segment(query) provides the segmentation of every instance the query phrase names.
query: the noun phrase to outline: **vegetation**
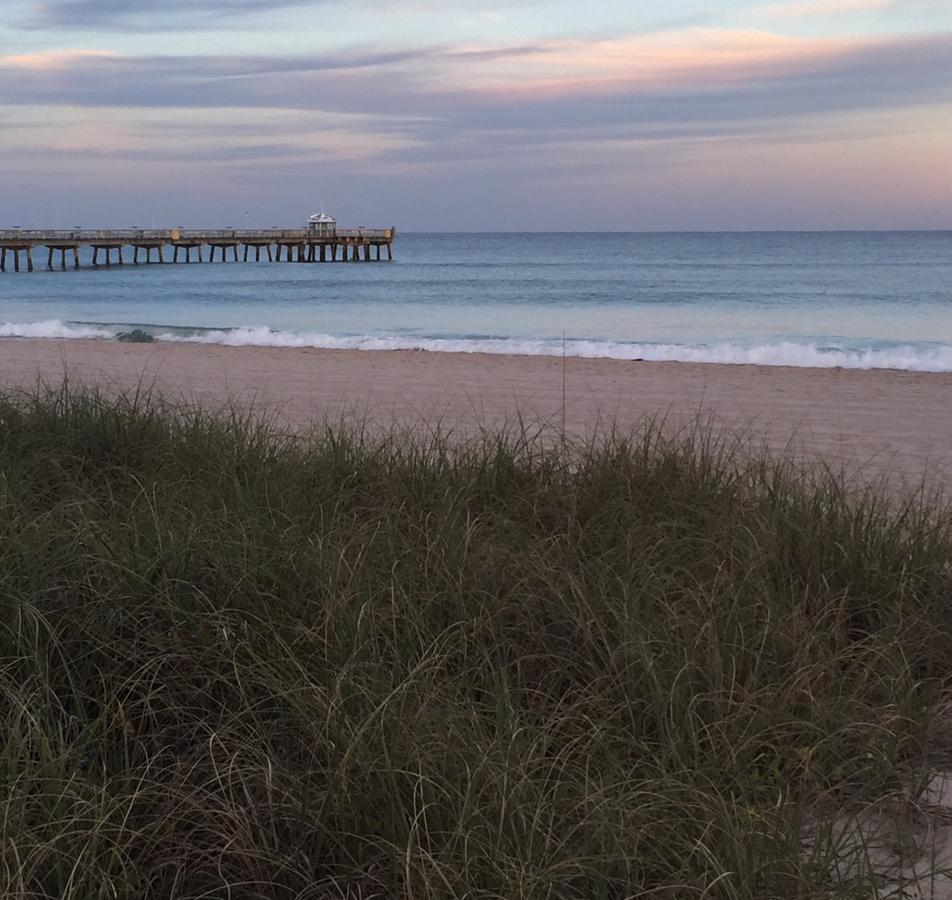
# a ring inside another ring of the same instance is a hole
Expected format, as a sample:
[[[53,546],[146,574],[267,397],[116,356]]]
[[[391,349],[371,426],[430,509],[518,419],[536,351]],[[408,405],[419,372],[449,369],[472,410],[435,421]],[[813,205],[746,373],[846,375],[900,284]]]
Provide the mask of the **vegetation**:
[[[142,343],[150,343],[154,342],[154,336],[150,333],[140,328],[135,328],[128,332],[121,332],[116,335],[116,339],[121,342]]]
[[[800,475],[789,465],[738,453],[699,432],[668,440],[656,429],[556,450],[518,431],[460,446],[437,436],[377,436],[339,426],[297,439],[238,414],[215,416],[137,396],[114,399],[66,389],[0,399],[0,896],[70,898],[665,898],[870,897],[870,883],[834,873],[835,835],[823,812],[895,791],[928,760],[929,728],[952,668],[949,514],[925,503],[891,504],[877,490],[851,497],[833,474]]]

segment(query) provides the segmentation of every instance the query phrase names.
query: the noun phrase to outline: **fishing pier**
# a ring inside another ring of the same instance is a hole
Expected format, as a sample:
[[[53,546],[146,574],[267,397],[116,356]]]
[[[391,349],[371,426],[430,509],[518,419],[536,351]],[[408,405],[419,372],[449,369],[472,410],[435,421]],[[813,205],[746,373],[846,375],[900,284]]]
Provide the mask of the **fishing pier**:
[[[392,247],[397,229],[338,229],[334,219],[326,214],[311,216],[307,228],[295,229],[240,230],[131,229],[127,230],[72,230],[12,229],[0,230],[0,272],[21,271],[21,262],[26,271],[35,271],[34,252],[38,247],[47,249],[46,267],[80,268],[79,248],[91,248],[92,266],[124,265],[123,250],[131,247],[133,264],[171,261],[177,263],[206,262],[205,248],[208,248],[207,262],[215,262],[216,252],[220,261],[247,262],[253,250],[255,262],[261,262],[263,254],[268,261],[309,263],[344,262],[367,262],[393,259]]]

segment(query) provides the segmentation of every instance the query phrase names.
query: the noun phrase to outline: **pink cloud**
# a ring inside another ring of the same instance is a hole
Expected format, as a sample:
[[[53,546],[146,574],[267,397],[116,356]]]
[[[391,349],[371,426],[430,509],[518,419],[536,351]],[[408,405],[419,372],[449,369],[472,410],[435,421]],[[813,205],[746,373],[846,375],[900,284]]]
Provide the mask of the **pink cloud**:
[[[52,71],[70,68],[85,61],[93,61],[111,59],[120,59],[119,55],[110,51],[65,49],[26,54],[6,55],[0,56],[0,69],[4,68],[34,71]]]
[[[686,84],[727,85],[766,76],[775,77],[795,73],[876,44],[868,39],[828,38],[805,38],[760,31],[735,31],[716,29],[694,29],[654,35],[635,35],[600,41],[553,41],[520,55],[483,62],[477,58],[451,67],[441,73],[440,84],[449,89],[482,92],[496,96],[532,98],[641,89],[646,90],[671,88]]]

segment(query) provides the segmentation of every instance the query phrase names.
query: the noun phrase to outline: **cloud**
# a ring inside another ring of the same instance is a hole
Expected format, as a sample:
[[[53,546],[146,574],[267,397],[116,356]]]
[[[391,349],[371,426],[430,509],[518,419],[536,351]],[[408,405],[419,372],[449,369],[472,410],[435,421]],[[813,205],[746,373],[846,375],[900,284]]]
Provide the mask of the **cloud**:
[[[888,11],[913,8],[926,9],[952,9],[952,0],[788,0],[788,2],[774,3],[758,7],[756,12],[761,15],[783,18],[824,17],[862,13]]]
[[[829,16],[861,12],[878,11],[896,6],[895,0],[793,0],[793,2],[785,2],[766,5],[758,8],[757,12],[761,14],[787,18],[818,16]]]
[[[428,46],[402,51],[361,50],[319,55],[277,56],[262,55],[124,56],[105,51],[60,50],[34,54],[0,56],[8,103],[116,107],[294,109],[407,118],[457,117],[457,111],[487,118],[519,109],[531,118],[533,108],[552,112],[554,106],[588,103],[594,111],[605,106],[673,104],[681,115],[689,115],[692,101],[703,118],[706,106],[730,103],[733,97],[753,102],[757,115],[776,98],[798,94],[802,105],[853,107],[948,97],[952,89],[952,34],[869,39],[820,39],[785,37],[763,32],[697,30],[678,35],[629,37],[598,41],[553,41],[507,47],[481,48]]]
[[[608,41],[551,41],[505,47],[433,46],[404,51],[364,50],[317,56],[121,56],[108,53],[63,51],[0,58],[8,109],[24,109],[57,123],[67,109],[86,121],[109,124],[92,133],[77,126],[58,141],[44,130],[44,142],[63,153],[76,152],[166,163],[219,161],[251,167],[267,161],[335,159],[400,172],[526,171],[582,159],[586,151],[631,160],[658,157],[649,147],[697,146],[700,141],[820,138],[846,117],[952,101],[952,36],[809,40],[760,33],[704,30],[678,36],[627,36]],[[25,147],[30,134],[20,131]]]
[[[494,67],[460,67],[449,74],[450,82],[459,87],[469,85],[481,90],[495,90],[508,95],[536,96],[610,91],[616,87],[622,90],[637,88],[646,90],[672,88],[680,84],[723,84],[755,78],[764,73],[780,74],[785,66],[796,70],[816,60],[850,50],[856,43],[834,39],[806,39],[758,31],[714,29],[688,29],[669,33],[637,34],[602,40],[552,40],[532,51],[510,57]]]
[[[218,28],[229,28],[234,17],[252,13],[258,14],[307,4],[307,0],[166,0],[158,4],[142,4],[125,0],[42,0],[33,4],[31,14],[20,26],[28,29],[61,30],[132,31],[163,31],[193,29],[198,24],[214,25]]]
[[[51,71],[60,70],[67,71],[79,66],[88,61],[115,60],[121,60],[120,55],[111,51],[99,50],[55,50],[23,54],[16,54],[0,56],[0,71],[4,70]]]

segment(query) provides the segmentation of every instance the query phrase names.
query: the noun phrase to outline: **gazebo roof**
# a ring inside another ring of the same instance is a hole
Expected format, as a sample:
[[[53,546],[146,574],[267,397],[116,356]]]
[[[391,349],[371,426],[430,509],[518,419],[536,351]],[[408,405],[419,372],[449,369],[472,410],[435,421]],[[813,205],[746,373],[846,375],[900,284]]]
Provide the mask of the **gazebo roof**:
[[[321,223],[336,224],[336,219],[328,214],[323,212],[310,216],[309,221],[310,224],[317,224]]]

